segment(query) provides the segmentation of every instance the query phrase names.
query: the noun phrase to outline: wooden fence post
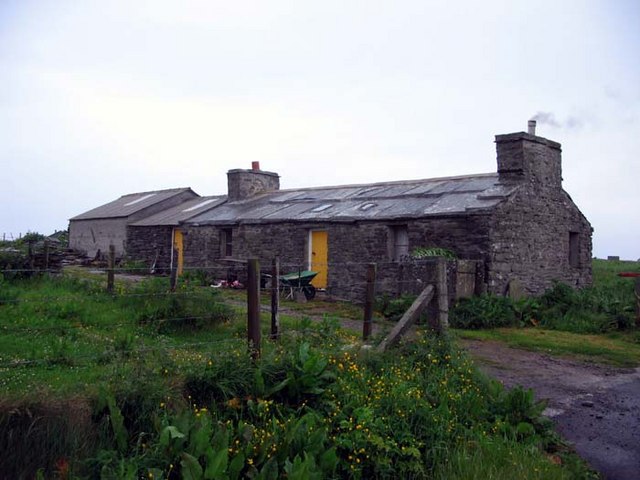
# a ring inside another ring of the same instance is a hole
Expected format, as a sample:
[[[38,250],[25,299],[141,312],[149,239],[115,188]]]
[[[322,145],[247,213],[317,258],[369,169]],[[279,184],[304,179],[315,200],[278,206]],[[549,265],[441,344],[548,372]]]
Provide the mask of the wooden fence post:
[[[261,341],[260,334],[260,267],[258,259],[249,259],[248,264],[247,297],[248,327],[248,340],[249,350],[252,358],[256,359],[260,357]]]
[[[32,274],[35,269],[35,261],[33,249],[33,241],[29,239],[28,244],[28,253],[29,263],[31,272]]]
[[[107,279],[107,292],[113,293],[114,289],[115,252],[115,247],[112,243],[109,246],[108,262]]]
[[[368,340],[372,332],[372,324],[373,310],[375,298],[376,265],[374,262],[367,265],[366,284],[366,294],[364,308],[363,335],[363,339],[364,341]]]
[[[275,257],[272,261],[271,284],[271,339],[276,339],[280,336],[279,326],[280,328],[279,319],[279,278],[280,262],[279,257]]]
[[[48,239],[44,239],[44,270],[48,272],[49,266],[49,243]]]
[[[171,292],[175,292],[177,285],[177,281],[178,277],[177,272],[177,253],[175,249],[172,249],[172,257],[170,275],[170,288]]]
[[[408,310],[404,314],[384,340],[376,347],[376,351],[383,352],[389,347],[399,341],[399,340],[419,317],[422,312],[434,296],[434,286],[430,283],[416,299]]]
[[[636,308],[636,327],[640,327],[640,277],[636,277],[635,286]]]
[[[441,333],[448,328],[448,300],[447,267],[447,263],[445,257],[438,257],[436,261],[437,279],[436,290],[437,288],[438,308],[438,313],[437,320],[434,326],[437,332]]]

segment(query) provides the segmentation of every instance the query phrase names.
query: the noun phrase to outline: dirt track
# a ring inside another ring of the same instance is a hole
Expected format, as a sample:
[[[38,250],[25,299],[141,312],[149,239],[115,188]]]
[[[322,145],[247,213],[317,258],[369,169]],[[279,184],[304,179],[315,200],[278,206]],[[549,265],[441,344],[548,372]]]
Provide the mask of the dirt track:
[[[462,344],[470,353],[482,370],[500,381],[507,387],[518,385],[534,389],[538,399],[547,399],[548,406],[544,413],[553,420],[559,433],[574,445],[578,453],[608,480],[640,480],[640,369],[622,369],[558,358],[539,353],[509,348],[497,342],[464,340]]]

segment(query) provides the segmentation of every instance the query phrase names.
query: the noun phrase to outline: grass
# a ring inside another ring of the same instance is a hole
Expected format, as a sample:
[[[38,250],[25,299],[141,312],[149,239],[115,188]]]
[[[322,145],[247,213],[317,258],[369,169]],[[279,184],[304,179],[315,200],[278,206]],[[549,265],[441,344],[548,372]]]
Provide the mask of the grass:
[[[619,277],[617,273],[625,271],[640,271],[639,262],[609,261],[593,259],[593,286],[577,291],[565,285],[557,284],[543,295],[514,301],[506,298],[486,296],[473,298],[459,303],[452,311],[452,324],[460,328],[469,328],[478,330],[455,330],[460,338],[500,341],[512,347],[571,357],[623,367],[634,367],[640,364],[640,332],[635,322],[635,303],[633,279]]]
[[[638,335],[634,332],[623,333],[619,332],[603,335],[589,335],[535,328],[501,328],[488,330],[455,330],[456,335],[466,339],[499,341],[511,347],[543,352],[564,357],[571,357],[623,367],[635,367],[640,365],[640,344]]]
[[[575,464],[575,460],[570,456],[561,456],[556,454],[540,455],[538,450],[529,445],[515,444],[502,438],[492,438],[479,441],[470,442],[456,450],[447,463],[438,473],[434,480],[483,480],[487,479],[498,480],[526,479],[547,480],[568,480],[578,478],[598,478],[596,474],[590,471],[580,464]],[[573,463],[571,470],[563,467],[563,463]]]
[[[217,311],[218,320],[195,308],[190,302],[200,294],[187,289],[168,297],[161,286],[154,284],[142,291],[143,286],[123,283],[116,286],[120,295],[112,296],[104,292],[104,286],[91,277],[77,277],[73,275],[59,278],[46,277],[3,283],[2,288],[4,302],[0,304],[0,391],[4,395],[21,393],[44,388],[60,393],[72,394],[94,388],[102,380],[109,378],[116,369],[126,370],[142,360],[177,361],[221,342],[233,341],[237,329],[227,310]],[[208,310],[219,304],[209,291],[200,300],[205,301]],[[212,322],[205,330],[196,322]]]
[[[542,451],[558,443],[542,420],[532,394],[519,390],[509,393],[479,374],[449,341],[422,334],[415,343],[402,345],[385,356],[358,350],[359,335],[340,328],[335,314],[361,321],[361,308],[326,302],[311,310],[321,321],[306,319],[298,304],[291,304],[292,315],[282,314],[283,337],[280,342],[264,341],[262,357],[254,362],[247,355],[245,320],[219,305],[228,297],[242,313],[245,292],[222,292],[182,284],[177,295],[166,294],[166,279],[134,284],[118,283],[115,296],[105,294],[103,283],[81,276],[5,282],[2,287],[4,301],[0,307],[0,448],[13,454],[0,459],[0,471],[33,477],[39,468],[46,478],[192,478],[199,478],[198,471],[208,471],[212,477],[307,478],[448,478],[448,467],[471,452],[471,445],[498,445],[501,450],[482,447],[487,473],[501,466],[499,452],[529,453],[518,467],[524,478],[535,478],[529,469],[548,467],[549,462]],[[207,314],[190,300],[196,299],[221,316],[198,323]],[[269,313],[262,315],[264,338],[269,330]]]

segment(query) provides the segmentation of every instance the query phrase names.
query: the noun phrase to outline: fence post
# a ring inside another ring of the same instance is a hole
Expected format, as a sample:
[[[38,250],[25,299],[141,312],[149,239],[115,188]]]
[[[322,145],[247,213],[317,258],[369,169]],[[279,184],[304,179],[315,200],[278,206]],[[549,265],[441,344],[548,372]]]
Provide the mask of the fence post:
[[[279,278],[280,262],[279,257],[275,257],[272,261],[271,288],[271,339],[276,339],[280,336],[279,327]]]
[[[44,239],[44,270],[48,272],[49,266],[49,243],[48,239]]]
[[[35,261],[33,249],[33,241],[29,239],[28,244],[28,253],[29,263],[31,272],[32,274],[35,269]]]
[[[113,293],[114,287],[114,280],[115,258],[115,247],[112,243],[109,246],[108,262],[107,279],[107,292]]]
[[[445,331],[448,327],[448,300],[447,267],[447,263],[445,257],[438,257],[436,263],[437,276],[438,316],[436,327],[436,331],[441,332]]]
[[[248,264],[247,297],[248,327],[248,342],[251,358],[256,359],[260,357],[261,342],[260,333],[260,267],[258,259],[249,259]]]
[[[171,253],[172,257],[170,275],[170,288],[171,292],[175,292],[177,285],[177,277],[178,279],[177,270],[177,254],[174,248]]]
[[[640,327],[640,277],[635,278],[635,287],[636,307],[636,327]]]
[[[376,265],[374,262],[367,265],[366,284],[366,295],[364,307],[363,337],[364,341],[368,340],[372,332],[372,325],[373,309],[375,298]]]

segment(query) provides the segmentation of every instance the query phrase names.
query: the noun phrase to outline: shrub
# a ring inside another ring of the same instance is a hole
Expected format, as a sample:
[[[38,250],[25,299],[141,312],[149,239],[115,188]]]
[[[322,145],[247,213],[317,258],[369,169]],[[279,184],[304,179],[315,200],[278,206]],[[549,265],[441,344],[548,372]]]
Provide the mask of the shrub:
[[[385,294],[377,298],[376,299],[376,310],[382,314],[386,318],[392,321],[398,321],[402,316],[410,307],[418,296],[415,295],[405,294],[397,298],[395,298]]]
[[[411,257],[418,259],[433,257],[443,257],[453,259],[457,258],[456,254],[451,250],[445,248],[433,247],[419,247],[414,249],[411,253]]]
[[[590,287],[580,290],[575,290],[564,284],[557,282],[540,297],[540,325],[552,329],[570,331],[576,333],[602,333],[622,329],[632,328],[634,324],[633,315],[633,302],[631,281],[624,284],[617,280],[606,285]]]
[[[518,325],[518,319],[511,300],[506,297],[501,297],[490,294],[483,295],[462,299],[454,305],[450,312],[449,320],[452,327],[457,328],[474,329],[504,327]]]

